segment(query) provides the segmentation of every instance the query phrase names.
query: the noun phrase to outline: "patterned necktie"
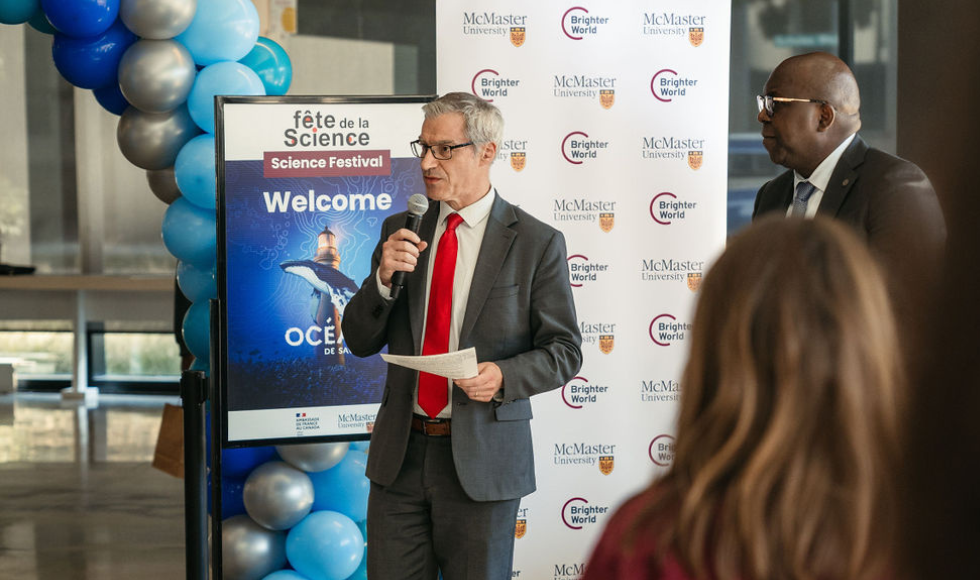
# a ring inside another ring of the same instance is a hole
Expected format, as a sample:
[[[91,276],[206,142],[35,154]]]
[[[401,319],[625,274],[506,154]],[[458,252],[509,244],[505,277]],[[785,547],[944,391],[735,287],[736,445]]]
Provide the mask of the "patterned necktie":
[[[457,212],[448,216],[446,230],[439,239],[430,287],[428,308],[422,354],[428,355],[448,353],[450,325],[452,310],[452,295],[458,244],[455,228],[464,220]],[[418,400],[420,406],[428,416],[434,418],[448,404],[448,387],[446,378],[420,371]]]
[[[795,194],[792,206],[791,216],[805,217],[807,208],[807,201],[815,191],[815,186],[811,183],[807,181],[801,181],[796,187]]]

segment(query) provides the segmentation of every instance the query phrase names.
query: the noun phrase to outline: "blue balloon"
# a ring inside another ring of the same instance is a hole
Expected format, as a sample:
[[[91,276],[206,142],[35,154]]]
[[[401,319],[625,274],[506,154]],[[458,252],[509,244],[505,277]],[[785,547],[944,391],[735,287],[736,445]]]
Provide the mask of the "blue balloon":
[[[221,505],[222,519],[226,519],[233,516],[246,513],[243,496],[245,480],[241,479],[227,478],[222,478],[221,487],[222,491],[221,500]]]
[[[230,448],[221,450],[221,477],[244,478],[256,467],[272,459],[275,455],[275,449],[272,445],[262,447]]]
[[[205,359],[209,357],[210,349],[210,304],[207,300],[191,304],[184,316],[182,330],[182,336],[187,347],[196,358]]]
[[[78,87],[92,89],[101,88],[117,82],[119,64],[125,51],[136,41],[136,37],[119,20],[107,30],[95,36],[78,38],[55,32],[52,48],[52,57],[59,73],[70,83]]]
[[[243,58],[239,62],[245,65],[254,71],[262,81],[267,95],[285,95],[291,83],[292,75],[292,66],[288,55],[282,47],[271,39],[264,37],[259,37],[253,49]]]
[[[0,0],[0,23],[11,25],[21,24],[29,21],[41,8],[40,0]]]
[[[93,93],[98,103],[107,111],[118,116],[122,114],[130,105],[123,95],[117,82],[113,83],[101,88],[94,89]]]
[[[360,529],[350,518],[340,513],[329,511],[313,511],[289,531],[286,541],[286,552],[288,561],[296,571],[312,580],[345,580],[358,568],[364,556],[364,540]]]
[[[116,22],[120,6],[120,0],[42,0],[41,5],[51,24],[62,34],[77,38],[89,38],[102,34]]]
[[[256,73],[246,66],[236,62],[220,62],[207,66],[198,73],[187,101],[191,117],[200,128],[209,133],[214,133],[214,95],[242,95],[247,96],[264,95],[264,86]]]
[[[279,570],[264,577],[262,580],[311,580],[293,570]]]
[[[199,0],[194,18],[186,30],[176,37],[191,53],[196,64],[207,65],[223,61],[237,61],[245,56],[253,47],[258,37],[259,29],[259,16],[257,10],[251,0]]]
[[[357,450],[366,454],[369,452],[369,448],[370,442],[368,439],[363,441],[354,441],[350,443],[349,449]]]
[[[38,11],[28,20],[28,24],[36,30],[42,33],[52,35],[57,32],[55,28],[49,22],[44,12],[40,7],[40,3],[38,0]]]
[[[313,511],[328,510],[342,513],[354,521],[360,521],[366,519],[368,496],[370,489],[370,482],[365,475],[367,456],[362,453],[348,453],[341,462],[334,467],[321,472],[308,474],[314,486]]]
[[[192,303],[217,298],[216,277],[216,265],[209,268],[201,268],[191,264],[179,262],[176,271],[177,281],[181,291]]]
[[[197,136],[186,143],[181,149],[177,156],[174,167],[176,183],[183,197],[195,205],[204,209],[215,210],[216,206],[216,178],[215,139],[213,135],[206,133]]]
[[[162,224],[163,241],[169,252],[182,261],[204,268],[210,268],[216,262],[216,219],[214,210],[203,209],[180,197],[170,204],[165,213]]]

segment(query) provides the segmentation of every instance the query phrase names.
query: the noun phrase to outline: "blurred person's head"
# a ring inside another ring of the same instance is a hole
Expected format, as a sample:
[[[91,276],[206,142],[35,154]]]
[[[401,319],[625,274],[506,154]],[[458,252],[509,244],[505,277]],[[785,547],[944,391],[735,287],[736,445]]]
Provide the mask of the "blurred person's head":
[[[827,219],[789,220],[780,217],[760,221],[733,239],[703,280],[692,331],[690,357],[683,376],[674,463],[660,485],[667,489],[660,506],[672,506],[666,542],[693,571],[722,580],[835,579],[861,580],[881,571],[892,537],[893,466],[897,453],[903,383],[893,318],[881,274],[864,245],[844,227]]]

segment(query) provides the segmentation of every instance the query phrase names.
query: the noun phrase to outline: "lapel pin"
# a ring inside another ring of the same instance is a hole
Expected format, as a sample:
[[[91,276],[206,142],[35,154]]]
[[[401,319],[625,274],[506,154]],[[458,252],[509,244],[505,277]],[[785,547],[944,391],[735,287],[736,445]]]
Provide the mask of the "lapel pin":
[[[847,178],[845,178],[842,183],[842,186],[847,186],[850,180]]]

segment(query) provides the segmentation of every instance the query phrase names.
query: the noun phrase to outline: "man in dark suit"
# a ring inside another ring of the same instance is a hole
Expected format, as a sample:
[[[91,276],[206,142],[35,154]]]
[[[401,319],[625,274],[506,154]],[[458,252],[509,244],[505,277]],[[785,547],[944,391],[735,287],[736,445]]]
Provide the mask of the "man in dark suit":
[[[581,364],[580,336],[568,276],[563,234],[502,199],[491,186],[489,172],[502,136],[503,118],[494,106],[468,93],[450,93],[424,106],[425,118],[419,139],[411,145],[420,162],[430,204],[417,235],[404,227],[405,213],[386,219],[373,257],[372,272],[347,306],[342,325],[346,343],[353,354],[366,357],[388,346],[388,353],[406,355],[433,354],[475,347],[478,359],[478,376],[452,381],[390,364],[383,398],[372,435],[367,474],[372,481],[368,512],[368,574],[371,578],[435,580],[440,570],[446,580],[511,578],[516,516],[521,497],[536,489],[530,426],[531,396],[560,387],[574,376]],[[390,299],[391,276],[397,271],[407,272],[404,290],[395,300]],[[453,254],[456,265],[445,266]]]
[[[897,313],[906,324],[907,336],[921,332],[920,305],[938,278],[946,234],[945,222],[935,191],[925,174],[912,163],[868,146],[857,133],[861,126],[859,89],[853,73],[843,61],[829,53],[810,53],[785,59],[771,74],[758,101],[763,141],[772,161],[790,169],[762,186],[756,197],[753,218],[772,212],[811,217],[818,213],[849,223],[868,244],[883,268]]]

